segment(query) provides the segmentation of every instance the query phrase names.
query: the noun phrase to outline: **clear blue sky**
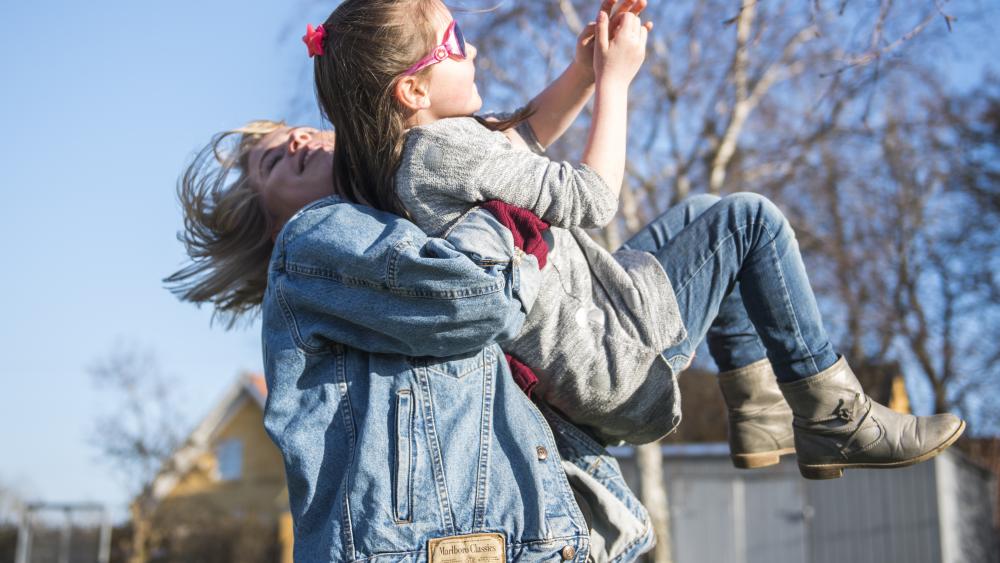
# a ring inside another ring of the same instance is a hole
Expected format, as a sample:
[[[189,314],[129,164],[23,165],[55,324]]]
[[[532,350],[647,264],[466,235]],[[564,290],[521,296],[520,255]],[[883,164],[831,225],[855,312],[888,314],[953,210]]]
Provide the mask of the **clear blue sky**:
[[[287,117],[295,94],[312,93],[304,50],[298,39],[306,22],[321,21],[330,7],[285,0],[230,0],[150,2],[103,0],[92,2],[35,0],[31,2],[5,2],[0,10],[0,164],[0,185],[7,214],[0,227],[3,244],[0,308],[6,321],[0,324],[0,482],[32,498],[54,501],[95,500],[119,504],[126,500],[125,489],[88,443],[98,413],[107,411],[107,398],[94,389],[86,368],[124,339],[153,349],[166,373],[177,377],[187,421],[196,422],[242,370],[260,370],[259,327],[230,332],[209,327],[209,311],[178,303],[159,281],[183,262],[184,254],[174,235],[182,222],[173,191],[177,175],[191,154],[214,133],[256,117]]]
[[[209,311],[182,304],[162,288],[160,279],[181,264],[185,255],[174,235],[181,223],[173,186],[184,163],[212,134],[256,117],[288,117],[294,96],[312,98],[305,51],[298,39],[306,22],[320,22],[334,3],[279,0],[176,0],[169,2],[36,0],[4,3],[0,9],[0,165],[0,183],[6,215],[0,225],[3,244],[0,308],[6,321],[0,324],[0,485],[12,486],[28,498],[55,501],[95,500],[121,507],[127,498],[125,487],[88,442],[96,417],[108,408],[107,398],[95,390],[85,369],[123,340],[152,348],[165,371],[177,378],[186,423],[195,423],[243,370],[260,370],[258,326],[232,332],[209,327]],[[960,82],[978,74],[974,56],[983,49],[960,49],[944,56],[962,66]]]

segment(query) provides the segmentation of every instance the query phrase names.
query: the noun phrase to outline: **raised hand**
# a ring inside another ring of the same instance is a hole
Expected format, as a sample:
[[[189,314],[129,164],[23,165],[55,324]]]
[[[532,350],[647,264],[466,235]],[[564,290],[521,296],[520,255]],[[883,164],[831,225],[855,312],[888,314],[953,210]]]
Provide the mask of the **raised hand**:
[[[597,25],[597,19],[587,24],[578,36],[574,61],[576,65],[593,79],[595,77],[594,70],[594,47]],[[616,15],[628,12],[638,15],[646,8],[648,0],[602,0],[598,13],[606,13],[610,21],[622,21],[614,19]],[[617,33],[618,27],[614,25],[609,28],[609,38],[613,39]],[[653,29],[653,22],[646,22],[642,25],[646,28],[647,33]]]
[[[622,81],[625,85],[632,81],[644,61],[649,29],[648,25],[643,25],[638,16],[632,11],[618,11],[611,20],[608,13],[602,10],[598,13],[593,54],[595,78],[597,81],[606,80]],[[613,28],[614,36],[610,36]]]

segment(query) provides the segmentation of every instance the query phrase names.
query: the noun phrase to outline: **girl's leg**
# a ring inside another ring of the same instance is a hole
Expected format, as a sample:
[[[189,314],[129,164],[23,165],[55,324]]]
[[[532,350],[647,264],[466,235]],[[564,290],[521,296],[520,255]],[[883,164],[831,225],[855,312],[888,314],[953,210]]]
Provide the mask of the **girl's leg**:
[[[896,413],[868,398],[845,360],[837,357],[827,337],[798,250],[792,230],[779,210],[765,198],[754,194],[736,194],[722,199],[689,223],[654,253],[672,281],[682,316],[688,325],[689,339],[666,352],[667,358],[689,356],[714,320],[727,294],[737,284],[749,317],[767,351],[767,355],[780,381],[780,389],[795,415],[795,447],[801,473],[807,478],[822,479],[841,477],[844,468],[865,467],[901,467],[929,459],[954,443],[964,430],[965,422],[950,414],[921,417]]]
[[[697,333],[697,337],[690,337],[686,343],[690,347],[690,351],[673,350],[678,358],[689,358],[702,339],[702,334],[706,337],[710,353],[721,372],[727,372],[748,366],[765,358],[766,350],[748,316],[744,306],[738,282],[724,295],[714,318],[684,319],[689,333]],[[690,197],[670,209],[633,236],[623,247],[657,254],[663,248],[680,232],[720,200],[718,196],[703,194]]]
[[[658,227],[645,231],[627,244],[633,248],[642,248],[647,241],[664,242],[654,252],[671,280],[689,338],[663,353],[676,366],[686,362],[702,339],[711,332],[713,356],[723,371],[747,365],[761,358],[761,342],[780,381],[790,381],[816,374],[833,364],[838,359],[822,326],[819,312],[801,260],[792,230],[779,210],[767,199],[755,194],[734,194],[718,201],[696,216],[688,212],[675,214],[692,219],[679,229],[667,229],[667,225],[677,225],[676,218],[664,219]]]
[[[750,320],[743,302],[738,280],[722,298],[715,318],[685,318],[690,339],[667,354],[677,363],[686,362],[707,329],[708,348],[720,371],[718,381],[727,409],[728,438],[732,462],[737,468],[750,469],[778,464],[781,456],[794,453],[794,439],[792,429],[792,413],[780,392],[763,344]],[[656,254],[686,227],[721,199],[717,196],[699,195],[687,199],[660,216],[626,243],[626,247]]]

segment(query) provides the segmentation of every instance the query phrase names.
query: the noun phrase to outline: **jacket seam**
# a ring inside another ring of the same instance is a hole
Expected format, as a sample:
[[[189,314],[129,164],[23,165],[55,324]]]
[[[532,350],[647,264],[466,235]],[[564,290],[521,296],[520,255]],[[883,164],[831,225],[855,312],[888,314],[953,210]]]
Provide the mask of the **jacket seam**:
[[[302,337],[298,323],[291,308],[287,302],[283,289],[283,277],[276,277],[274,290],[276,299],[278,300],[282,314],[288,326],[289,333],[298,348],[308,355],[317,355],[330,352],[330,349],[323,347],[317,347],[306,343]]]
[[[430,359],[426,357],[420,358],[413,358],[410,365],[423,365],[428,371],[443,377],[448,377],[454,379],[463,379],[468,375],[478,370],[483,370],[485,365],[484,356],[485,352],[483,351],[474,356],[475,363],[468,361],[472,366],[457,374],[452,374],[436,367],[442,364],[453,364],[455,360],[436,358]]]
[[[488,371],[485,365],[488,359],[493,360],[485,352],[477,356],[480,364],[483,368],[482,389],[483,395],[481,406],[479,461],[477,469],[476,488],[476,495],[473,520],[474,529],[485,527],[488,500],[489,496],[489,463],[491,454],[492,436],[492,411],[494,387],[495,370]]]
[[[547,423],[550,417],[558,417],[561,421],[556,425],[549,424],[550,427],[556,426],[555,430],[566,437],[568,442],[576,448],[581,450],[587,455],[592,455],[598,458],[592,463],[588,464],[586,473],[596,477],[598,469],[603,465],[603,456],[606,455],[606,450],[599,445],[597,441],[571,423],[563,419],[548,406],[543,404],[544,410],[543,415],[548,414],[545,418]]]
[[[560,496],[564,505],[568,507],[572,515],[572,520],[578,529],[584,531],[590,531],[583,514],[577,503],[567,476],[560,463],[563,457],[558,450],[558,445],[553,430],[541,410],[531,399],[524,395],[524,399],[528,404],[531,412],[544,431],[548,446],[556,457],[550,468],[556,479],[560,484]],[[554,472],[551,467],[555,467]],[[589,542],[587,548],[589,552]]]
[[[404,238],[394,244],[390,256],[386,263],[386,271],[385,273],[387,286],[391,289],[398,286],[397,273],[397,265],[401,251],[401,247],[408,247],[412,245],[408,238]]]
[[[636,554],[630,553],[640,542],[647,541],[650,530],[649,525],[645,525],[641,533],[631,542],[622,549],[620,555],[612,559],[609,563],[613,563],[626,560],[625,557],[634,558]],[[645,521],[648,522],[648,513]]]
[[[427,441],[432,475],[434,479],[443,526],[449,535],[455,535],[455,526],[451,511],[450,495],[447,486],[447,480],[434,416],[433,397],[430,379],[426,366],[421,366],[414,369],[423,395],[422,405],[424,432]]]
[[[345,407],[341,411],[345,426],[349,434],[349,450],[350,454],[343,477],[344,481],[341,485],[341,489],[344,493],[343,504],[344,515],[343,532],[345,539],[345,547],[351,558],[355,558],[356,554],[353,533],[354,533],[349,492],[346,483],[353,473],[354,464],[357,454],[356,450],[357,446],[356,432],[352,403],[350,397],[346,369],[346,355],[342,353],[338,359],[336,370],[337,384],[343,396]]]
[[[393,294],[408,297],[439,299],[457,299],[484,296],[502,291],[506,281],[502,279],[490,285],[465,288],[458,290],[442,290],[434,291],[406,289],[377,283],[365,279],[342,275],[329,269],[286,262],[285,267],[287,272],[307,277],[329,280],[348,286],[364,287],[382,291],[388,291]]]

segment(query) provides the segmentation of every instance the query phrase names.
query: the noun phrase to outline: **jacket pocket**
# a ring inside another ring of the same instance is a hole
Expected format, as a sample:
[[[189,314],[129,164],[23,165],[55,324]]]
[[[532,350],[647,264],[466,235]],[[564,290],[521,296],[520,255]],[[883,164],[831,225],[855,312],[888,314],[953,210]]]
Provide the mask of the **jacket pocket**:
[[[457,379],[461,379],[471,374],[476,373],[481,374],[484,368],[485,356],[485,350],[480,350],[469,355],[463,356],[453,356],[446,359],[427,358],[426,366],[429,372],[433,375],[445,376]]]
[[[411,503],[413,455],[413,397],[410,389],[404,389],[397,392],[396,401],[396,445],[394,502],[395,518],[398,523],[411,522]]]

